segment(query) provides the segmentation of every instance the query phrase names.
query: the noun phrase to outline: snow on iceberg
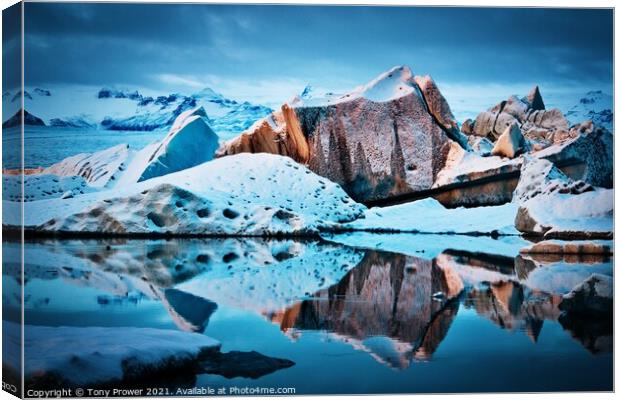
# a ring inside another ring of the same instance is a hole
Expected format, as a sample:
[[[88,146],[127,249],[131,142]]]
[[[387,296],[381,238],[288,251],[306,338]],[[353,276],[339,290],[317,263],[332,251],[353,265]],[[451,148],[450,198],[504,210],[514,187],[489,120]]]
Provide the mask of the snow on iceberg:
[[[514,202],[519,204],[515,222],[516,229],[526,234],[543,235],[548,238],[578,239],[583,238],[611,238],[613,231],[613,189],[596,188],[583,181],[576,181],[568,177],[547,160],[526,158],[522,170],[520,179],[515,192]]]
[[[115,182],[124,171],[133,154],[127,144],[120,144],[95,153],[81,153],[67,158],[44,169],[42,174],[56,175],[62,177],[80,176],[87,182],[89,186],[99,188],[114,186]]]
[[[613,220],[614,202],[613,189],[597,189],[592,191],[579,194],[570,194],[556,193],[539,195],[525,202],[519,207],[515,222],[516,228],[520,231],[527,234],[542,235],[546,238],[571,239],[609,239],[613,237]]]
[[[87,185],[86,181],[80,176],[68,176],[64,177],[55,175],[41,174],[34,174],[32,175],[24,175],[23,183],[24,191],[23,201],[27,202],[45,199],[66,197],[72,197],[97,190]],[[3,175],[3,189],[6,197],[12,202],[20,202],[22,198],[21,188],[22,184],[22,178],[18,175]]]
[[[124,327],[56,327],[25,325],[24,330],[25,371],[26,379],[41,379],[45,377],[80,386],[115,382],[142,378],[144,373],[155,373],[191,365],[210,353],[219,351],[220,343],[210,337],[200,334],[161,329]],[[9,334],[19,334],[19,327],[12,323],[6,323],[14,326],[7,330]]]
[[[515,235],[519,233],[514,226],[514,221],[517,210],[517,205],[510,203],[498,206],[447,209],[436,200],[431,198],[425,199],[388,207],[375,207],[365,212],[365,218],[354,221],[345,225],[346,229],[381,232],[402,232],[480,234],[498,234]]]
[[[25,225],[30,229],[46,231],[116,234],[247,235],[305,234],[317,232],[320,227],[351,221],[363,215],[364,206],[355,202],[337,185],[317,175],[286,157],[264,154],[250,154],[246,153],[219,159],[177,172],[138,183],[67,199],[54,199],[29,202],[25,205]],[[5,225],[20,226],[19,218],[4,220]]]
[[[139,151],[128,167],[126,172],[123,176],[121,182],[123,184],[142,181],[192,167],[213,159],[215,152],[218,147],[218,137],[211,129],[205,120],[206,114],[203,108],[193,109],[179,115],[173,124],[169,132],[163,140],[152,144]]]
[[[366,84],[357,87],[350,92],[346,94],[338,96],[330,93],[323,96],[302,96],[297,96],[291,101],[291,105],[295,107],[310,107],[323,106],[351,101],[358,98],[363,98],[375,102],[385,102],[415,93],[420,97],[422,97],[415,83],[413,74],[411,70],[408,66],[395,66]]]

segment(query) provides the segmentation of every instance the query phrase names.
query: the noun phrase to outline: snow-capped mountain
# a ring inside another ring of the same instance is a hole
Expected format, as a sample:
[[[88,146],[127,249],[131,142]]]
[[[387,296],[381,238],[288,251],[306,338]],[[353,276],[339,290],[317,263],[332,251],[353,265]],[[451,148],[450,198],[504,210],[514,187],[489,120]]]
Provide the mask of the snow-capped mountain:
[[[27,88],[24,92],[26,109],[38,116],[49,125],[59,127],[82,128],[96,128],[110,130],[150,131],[168,129],[179,115],[185,111],[202,106],[207,113],[208,122],[216,133],[223,139],[231,138],[249,127],[257,120],[273,112],[268,107],[230,99],[210,88],[188,95],[176,93],[161,95],[146,94],[136,90],[122,90],[106,87],[98,89],[90,87],[62,87],[46,89],[38,88]],[[12,115],[19,107],[18,102],[12,99],[20,99],[20,92],[3,92],[3,109],[6,115]]]
[[[587,92],[585,96],[579,99],[579,102],[569,109],[565,114],[567,119],[573,124],[586,120],[591,120],[596,124],[602,126],[611,131],[613,130],[613,96],[603,92],[600,90]]]

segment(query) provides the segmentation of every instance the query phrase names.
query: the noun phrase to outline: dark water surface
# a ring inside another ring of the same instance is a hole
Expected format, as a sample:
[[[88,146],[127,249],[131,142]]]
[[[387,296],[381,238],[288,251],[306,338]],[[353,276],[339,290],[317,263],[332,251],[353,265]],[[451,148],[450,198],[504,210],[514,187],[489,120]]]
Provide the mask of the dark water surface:
[[[571,321],[562,317],[557,307],[562,295],[554,289],[568,285],[590,270],[611,270],[612,259],[539,261],[446,251],[431,259],[395,253],[358,249],[317,241],[304,242],[224,239],[219,240],[80,241],[76,240],[31,242],[26,245],[25,317],[27,326],[116,327],[144,327],[203,333],[222,342],[222,351],[257,352],[265,356],[293,361],[294,365],[270,371],[241,371],[243,362],[232,363],[232,372],[206,373],[173,372],[154,381],[173,390],[179,387],[267,387],[294,388],[297,394],[322,393],[379,393],[612,390],[612,342],[611,321]],[[18,249],[16,243],[4,242],[5,262],[3,266],[4,319],[17,315],[19,299],[10,295],[19,291],[18,269],[8,261]]]
[[[151,143],[164,137],[167,131],[103,131],[94,128],[90,129],[38,126],[26,125],[23,141],[25,168],[46,167],[78,153],[91,153],[103,150],[121,144],[128,144],[132,150],[139,150]],[[3,167],[10,169],[19,168],[21,157],[20,144],[22,140],[20,127],[3,129],[3,149],[7,149],[3,155]]]

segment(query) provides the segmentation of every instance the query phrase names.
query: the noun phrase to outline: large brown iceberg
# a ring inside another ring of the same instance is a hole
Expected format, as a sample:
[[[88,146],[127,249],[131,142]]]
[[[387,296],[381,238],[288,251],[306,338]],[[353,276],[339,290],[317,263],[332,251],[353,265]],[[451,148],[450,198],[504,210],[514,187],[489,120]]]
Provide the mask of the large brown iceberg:
[[[271,115],[259,121],[238,137],[224,144],[217,154],[222,156],[246,152],[264,152],[285,155],[308,165],[311,170],[339,184],[357,201],[369,201],[430,189],[439,171],[444,167],[452,138],[466,146],[466,139],[457,129],[457,124],[447,103],[430,77],[415,77],[408,67],[400,66],[387,71],[369,83],[341,96],[330,96],[319,99],[296,98]]]

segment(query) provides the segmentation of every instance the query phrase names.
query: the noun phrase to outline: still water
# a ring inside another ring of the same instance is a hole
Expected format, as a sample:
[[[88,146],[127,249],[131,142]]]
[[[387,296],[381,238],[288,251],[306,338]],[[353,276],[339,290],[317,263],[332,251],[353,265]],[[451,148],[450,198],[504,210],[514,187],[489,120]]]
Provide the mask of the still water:
[[[105,131],[93,129],[25,126],[24,141],[24,160],[25,168],[47,167],[68,157],[81,153],[90,153],[103,150],[121,144],[128,144],[131,149],[138,150],[155,141],[165,137],[166,131]],[[21,154],[20,148],[21,144],[21,131],[18,127],[14,128],[3,129],[3,167],[10,169],[19,167]]]
[[[150,381],[147,375],[139,385],[158,385],[174,390],[180,387],[294,387],[296,394],[329,393],[384,393],[612,390],[612,321],[569,321],[562,317],[557,306],[562,296],[553,289],[571,285],[579,269],[611,272],[612,259],[538,261],[479,253],[444,251],[429,258],[350,247],[322,241],[211,239],[210,240],[52,240],[29,242],[25,248],[25,307],[26,337],[33,327],[70,327],[151,328],[203,334],[222,342],[221,352],[250,352],[287,361],[271,368],[241,359],[222,372],[210,373],[203,369],[171,371]],[[3,281],[5,319],[16,318],[19,304],[19,270],[9,259],[19,251],[16,243],[4,242]],[[26,350],[25,361],[39,357]],[[63,338],[43,337],[38,340],[59,340]]]

